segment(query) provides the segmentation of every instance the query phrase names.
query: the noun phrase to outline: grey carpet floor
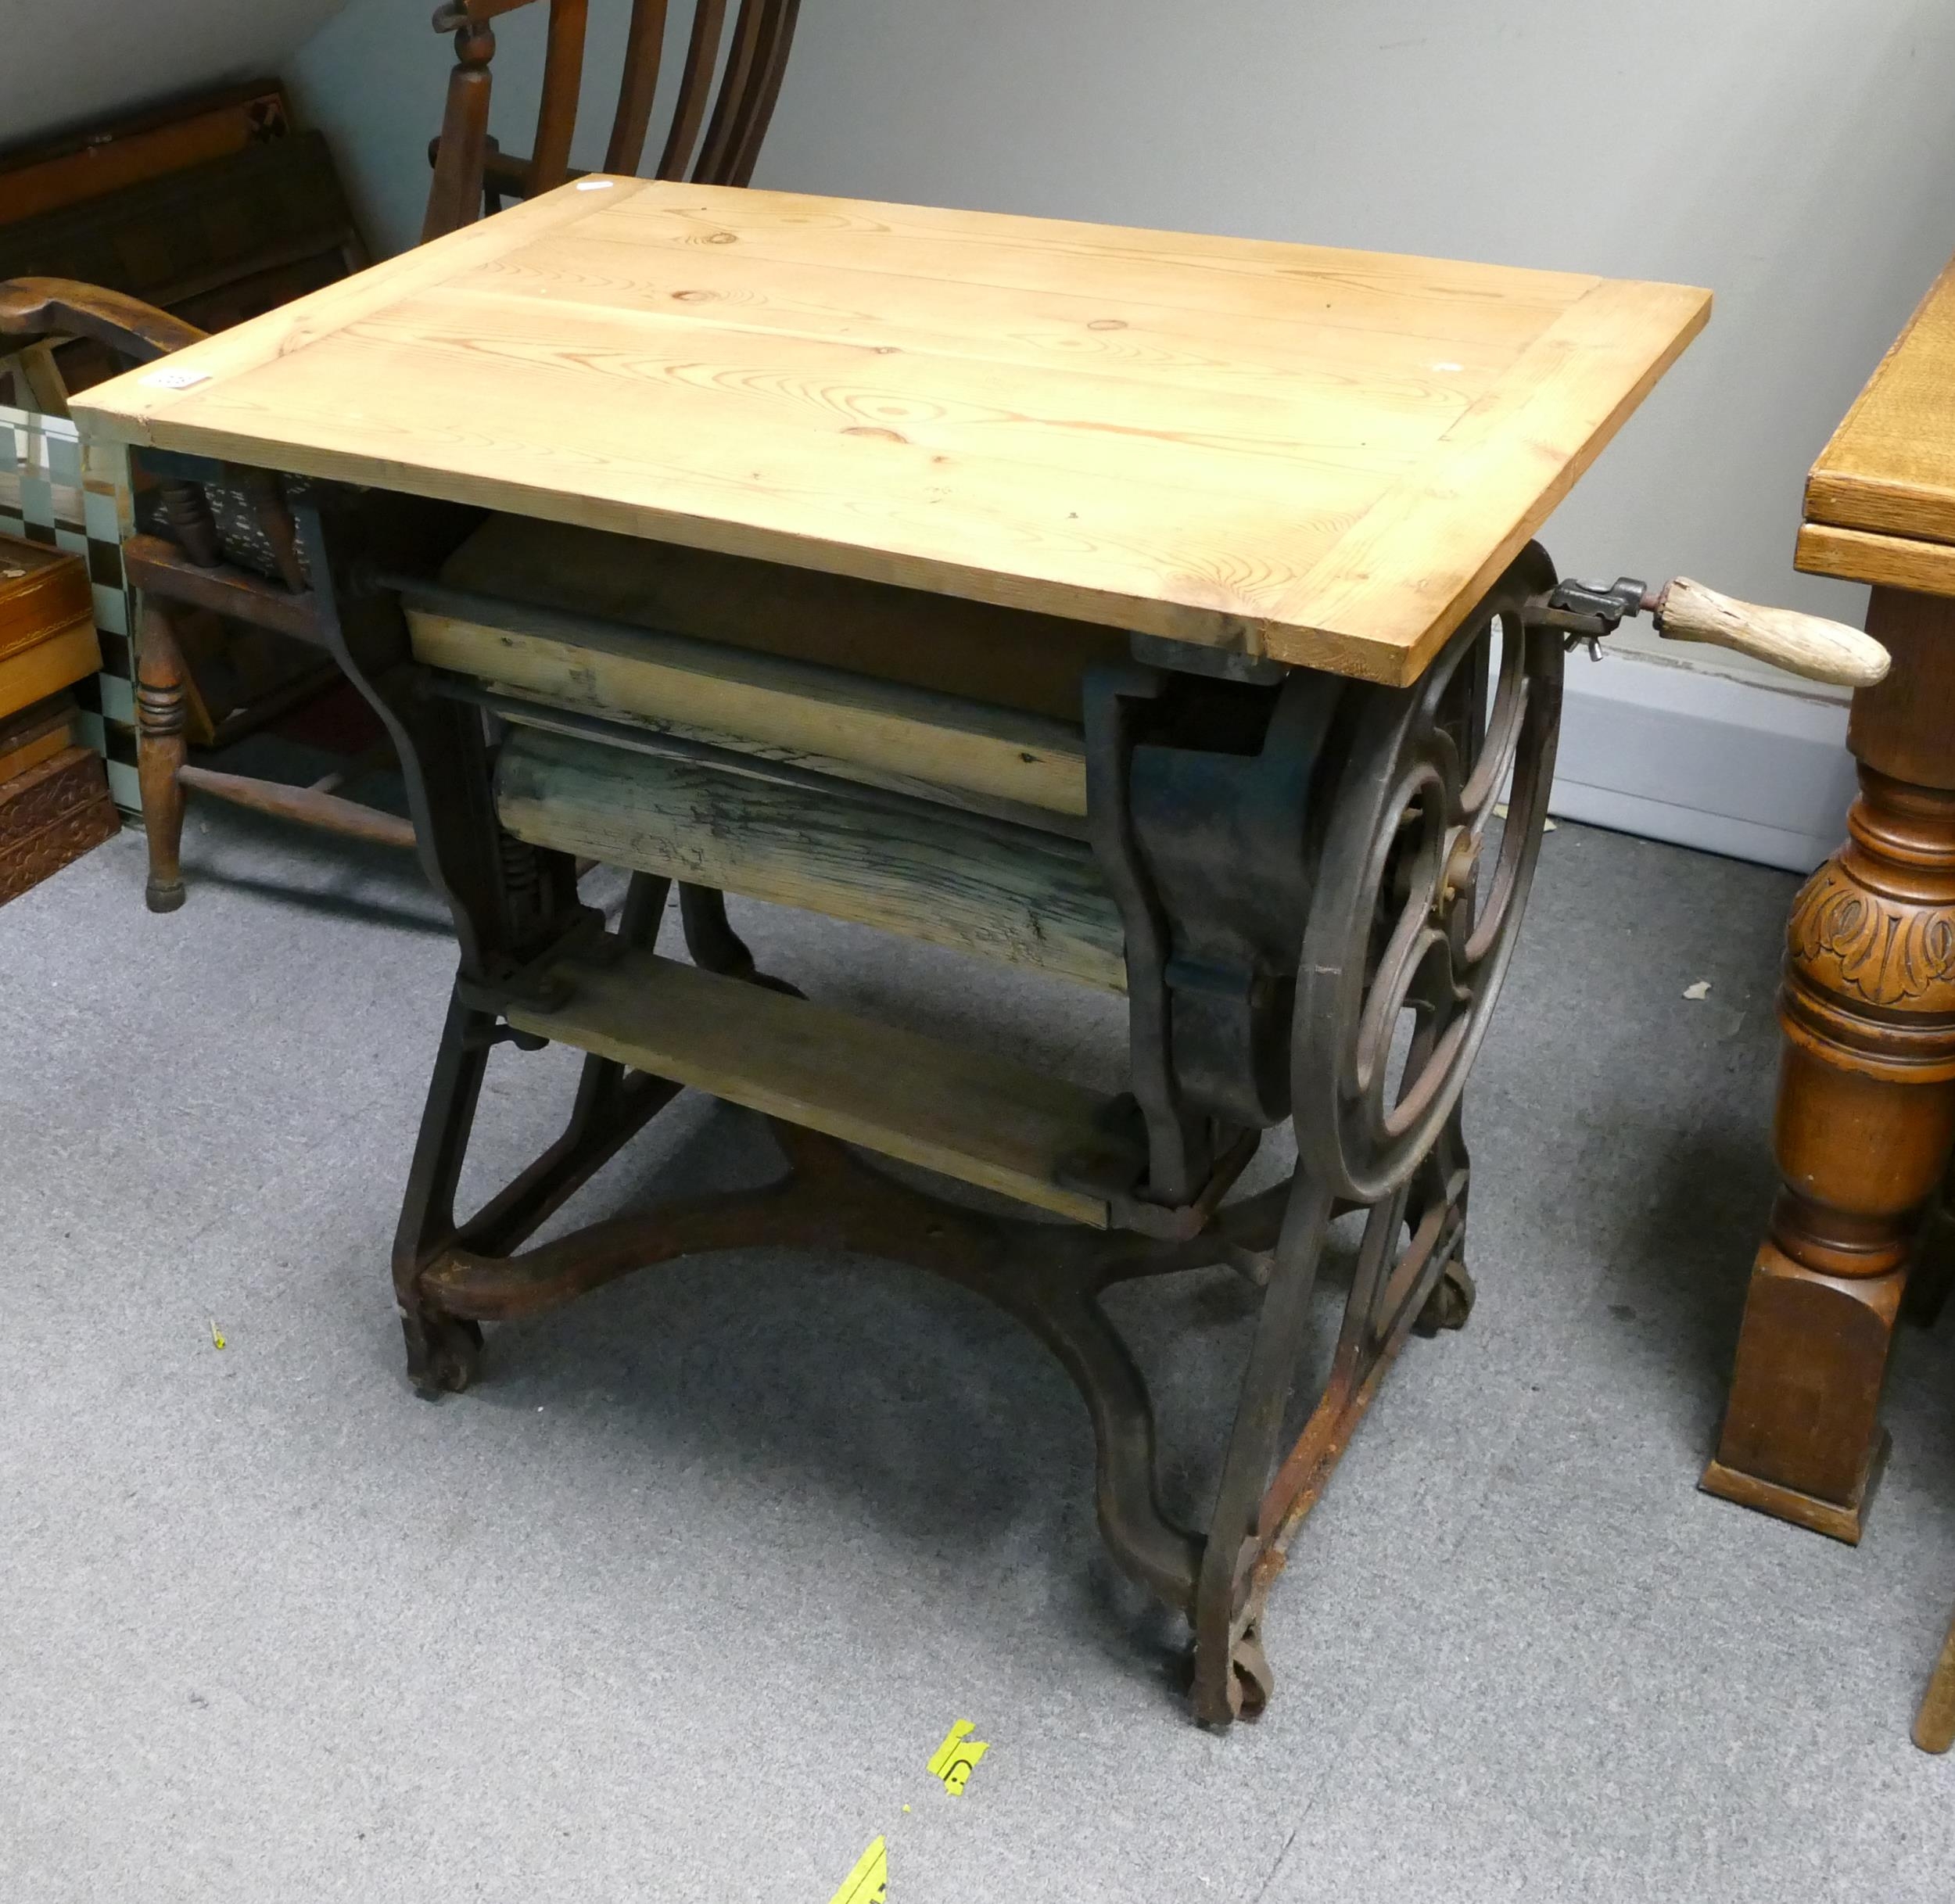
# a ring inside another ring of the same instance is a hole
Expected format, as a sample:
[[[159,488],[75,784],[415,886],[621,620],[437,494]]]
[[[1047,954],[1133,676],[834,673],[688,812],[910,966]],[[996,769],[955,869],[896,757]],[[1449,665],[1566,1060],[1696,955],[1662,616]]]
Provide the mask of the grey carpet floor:
[[[1548,837],[1529,930],[1471,1099],[1477,1312],[1462,1334],[1411,1343],[1295,1550],[1268,1623],[1277,1698],[1261,1726],[1205,1734],[1179,1703],[1176,1633],[1098,1551],[1085,1417],[1056,1365],[975,1298],[877,1264],[759,1253],[680,1264],[493,1335],[480,1387],[431,1403],[406,1385],[385,1264],[406,1155],[453,963],[439,917],[405,865],[205,808],[189,838],[190,909],[156,920],[140,908],[141,841],[126,836],[0,914],[0,1899],[6,1904],[253,1900],[827,1900],[873,1836],[888,1839],[891,1904],[1032,1900],[1945,1899],[1955,1894],[1955,1763],[1915,1752],[1907,1724],[1955,1594],[1955,1322],[1902,1338],[1889,1404],[1895,1454],[1857,1551],[1699,1495],[1752,1246],[1770,1196],[1771,987],[1788,878],[1571,826]],[[816,995],[1034,1056],[1090,1082],[1119,1074],[1118,1007],[815,921],[738,909],[766,961]],[[1197,1506],[1248,1311],[1221,1272],[1118,1298],[1159,1395],[1170,1494]],[[765,1131],[744,1113],[685,1099],[581,1195],[565,1222],[769,1169]],[[471,1181],[490,1188],[548,1135],[571,1074],[564,1053],[500,1052]],[[933,1784],[924,1762],[955,1719],[991,1746],[961,1798]]]

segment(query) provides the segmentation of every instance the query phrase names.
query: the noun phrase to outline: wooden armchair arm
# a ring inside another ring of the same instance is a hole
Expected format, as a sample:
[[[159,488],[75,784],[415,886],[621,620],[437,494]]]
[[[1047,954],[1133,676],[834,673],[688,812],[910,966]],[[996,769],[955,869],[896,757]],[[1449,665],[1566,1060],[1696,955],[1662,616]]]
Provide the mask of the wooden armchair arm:
[[[119,292],[74,281],[51,278],[22,278],[0,281],[0,337],[21,350],[50,335],[85,336],[135,364],[148,363],[201,339],[207,334],[156,307]]]
[[[78,336],[99,343],[120,358],[140,365],[203,339],[207,333],[151,305],[121,293],[74,281],[50,278],[22,278],[0,281],[0,356],[27,352],[49,336]],[[281,480],[266,472],[242,468],[232,472],[228,486],[240,494],[289,597],[305,595],[310,583]],[[196,570],[216,571],[225,562],[222,541],[203,485],[175,475],[160,482],[163,512],[175,544]],[[169,582],[160,553],[174,554],[170,544],[141,536],[127,544],[126,559],[141,547],[154,572],[143,585],[200,601],[181,576]],[[234,606],[231,611],[266,626],[281,626],[278,619],[259,604],[257,612]],[[256,590],[265,586],[248,575],[244,579]]]

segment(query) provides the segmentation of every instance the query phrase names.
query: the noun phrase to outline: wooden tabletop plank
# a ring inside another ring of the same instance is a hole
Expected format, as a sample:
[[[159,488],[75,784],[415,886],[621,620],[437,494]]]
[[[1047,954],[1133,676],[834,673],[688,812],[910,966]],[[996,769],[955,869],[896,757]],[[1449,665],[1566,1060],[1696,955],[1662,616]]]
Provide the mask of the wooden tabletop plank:
[[[561,188],[179,354],[170,369],[208,373],[188,388],[162,389],[138,372],[86,393],[76,407],[93,432],[1102,622],[1393,682],[1408,680],[1705,320],[1705,293],[1478,264],[623,179]]]
[[[924,588],[1255,652],[1260,624],[1308,562],[1343,531],[1387,479],[1383,471],[1340,488],[1348,508],[1314,513],[1300,473],[1292,497],[1253,506],[1230,493],[1160,487],[1122,474],[1067,472],[1060,504],[1035,506],[1035,472],[997,458],[939,463],[937,453],[877,436],[789,432],[766,443],[764,461],[739,456],[752,435],[729,425],[736,407],[710,393],[675,386],[662,394],[655,434],[641,409],[605,387],[590,370],[544,357],[497,376],[502,394],[521,392],[487,432],[479,428],[480,363],[386,342],[350,329],[308,346],[307,375],[267,395],[249,377],[228,384],[200,406],[193,428],[172,414],[150,420],[149,441],[241,461],[267,459],[297,473],[470,502],[505,511]],[[388,393],[412,386],[412,406],[390,403]]]
[[[634,196],[604,226],[619,241],[684,256],[695,271],[712,271],[720,253],[759,258],[776,267],[913,278],[934,286],[979,285],[1023,293],[1058,290],[1100,299],[1115,316],[1132,305],[1217,315],[1321,321],[1423,340],[1488,339],[1518,344],[1596,285],[1595,277],[1298,245],[751,192],[695,192],[696,204]]]
[[[1169,483],[1198,492],[1219,485],[1232,496],[1308,511],[1348,508],[1354,483],[1398,475],[1417,464],[1466,407],[1448,394],[1418,410],[1367,403],[1358,392],[1324,393],[1303,412],[1246,393],[1188,388],[1164,407],[1158,385],[1141,378],[873,351],[805,335],[761,333],[703,322],[605,312],[580,317],[573,340],[538,340],[533,307],[526,299],[461,294],[443,287],[344,327],[339,337],[388,345],[406,373],[488,359],[520,378],[555,372],[558,398],[623,403],[676,424],[690,419],[693,399],[713,405],[729,467],[811,429],[914,447],[949,457],[938,469],[996,462]]]
[[[784,270],[744,250],[713,253],[708,284],[686,267],[690,254],[657,249],[579,226],[563,229],[450,278],[453,289],[511,292],[525,297],[612,310],[698,315],[703,305],[721,326],[823,337],[874,347],[891,343],[911,353],[1117,374],[1224,390],[1249,390],[1293,401],[1301,388],[1358,391],[1377,404],[1422,406],[1433,400],[1466,401],[1519,354],[1512,341],[1448,339],[1429,361],[1406,366],[1400,346],[1373,330],[1307,314],[1301,317],[1129,303],[1118,317],[1107,314],[1105,300],[1063,288],[1030,289],[961,281],[956,300],[945,300],[929,282],[900,274]]]
[[[1810,523],[1955,543],[1955,262],[1942,274],[1887,353],[1816,462],[1808,480],[1804,515]]]

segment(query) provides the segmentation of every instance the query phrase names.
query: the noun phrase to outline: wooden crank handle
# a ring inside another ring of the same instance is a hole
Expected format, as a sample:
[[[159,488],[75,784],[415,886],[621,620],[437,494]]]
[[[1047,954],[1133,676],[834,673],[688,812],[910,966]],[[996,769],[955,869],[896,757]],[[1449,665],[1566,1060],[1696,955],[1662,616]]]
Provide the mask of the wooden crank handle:
[[[1658,633],[1666,639],[1706,643],[1743,653],[1806,679],[1855,688],[1874,685],[1887,674],[1890,663],[1886,649],[1868,635],[1840,623],[1790,610],[1756,604],[1725,596],[1680,576],[1667,583],[1650,604]]]

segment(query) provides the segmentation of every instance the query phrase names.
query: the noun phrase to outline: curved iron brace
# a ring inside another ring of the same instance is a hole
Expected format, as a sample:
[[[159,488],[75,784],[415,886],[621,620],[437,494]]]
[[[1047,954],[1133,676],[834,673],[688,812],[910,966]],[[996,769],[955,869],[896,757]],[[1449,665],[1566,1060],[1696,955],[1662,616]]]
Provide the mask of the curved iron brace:
[[[1096,1503],[1101,1533],[1119,1564],[1171,1608],[1193,1619],[1202,1541],[1171,1519],[1159,1497],[1154,1422],[1143,1376],[1097,1299],[1109,1285],[1236,1260],[1253,1266],[1272,1242],[1284,1187],[1241,1200],[1201,1238],[1174,1242],[1121,1232],[1086,1232],[977,1212],[905,1184],[863,1162],[837,1140],[772,1120],[769,1127],[790,1164],[784,1174],[760,1187],[673,1201],[651,1212],[601,1221],[515,1257],[497,1257],[469,1246],[468,1227],[419,1273],[415,1290],[421,1306],[457,1324],[511,1320],[554,1307],[628,1273],[686,1257],[734,1248],[795,1247],[873,1257],[927,1270],[986,1297],[1023,1323],[1052,1351],[1085,1399],[1096,1438]]]

